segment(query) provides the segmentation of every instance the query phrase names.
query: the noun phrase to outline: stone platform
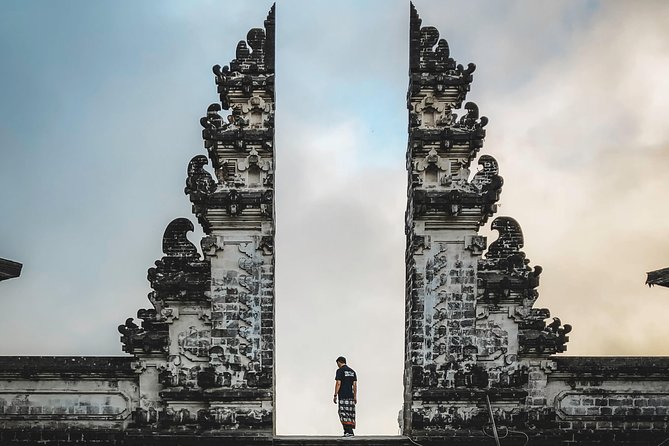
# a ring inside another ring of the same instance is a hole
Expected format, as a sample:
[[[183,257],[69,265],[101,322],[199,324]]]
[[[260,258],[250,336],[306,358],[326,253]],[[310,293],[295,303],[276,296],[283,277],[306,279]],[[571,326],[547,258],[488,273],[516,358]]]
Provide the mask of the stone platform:
[[[206,433],[196,435],[188,434],[183,435],[146,432],[129,432],[123,433],[111,431],[86,431],[71,429],[50,432],[41,430],[27,428],[20,430],[0,430],[0,444],[29,445],[49,445],[72,444],[87,445],[178,446],[203,446],[248,445],[259,446],[263,445],[282,446],[412,446],[412,442],[408,437],[400,436],[359,436],[348,438],[333,436],[277,436],[271,437],[252,435],[213,435]]]
[[[412,444],[410,439],[405,436],[360,436],[350,437],[320,436],[275,436],[272,443],[276,446],[339,446],[343,445],[386,446],[409,446]]]

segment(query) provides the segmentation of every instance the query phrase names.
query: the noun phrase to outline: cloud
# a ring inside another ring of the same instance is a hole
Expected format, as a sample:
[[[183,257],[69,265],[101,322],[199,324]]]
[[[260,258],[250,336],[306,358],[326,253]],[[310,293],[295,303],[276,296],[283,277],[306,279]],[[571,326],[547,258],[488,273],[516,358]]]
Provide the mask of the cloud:
[[[643,287],[646,271],[662,267],[668,260],[661,222],[669,219],[669,212],[661,204],[669,183],[662,171],[669,166],[669,140],[664,121],[669,105],[665,79],[669,71],[666,42],[661,36],[666,26],[666,4],[643,3],[634,8],[625,3],[609,3],[598,10],[589,27],[573,30],[565,53],[544,64],[525,85],[504,94],[485,111],[492,117],[486,147],[494,147],[505,180],[501,212],[517,217],[525,231],[526,251],[532,260],[545,266],[538,304],[551,308],[553,314],[574,325],[569,346],[569,354],[668,354],[669,350],[653,341],[667,333],[662,324],[647,324],[667,305],[663,290],[649,290]]]

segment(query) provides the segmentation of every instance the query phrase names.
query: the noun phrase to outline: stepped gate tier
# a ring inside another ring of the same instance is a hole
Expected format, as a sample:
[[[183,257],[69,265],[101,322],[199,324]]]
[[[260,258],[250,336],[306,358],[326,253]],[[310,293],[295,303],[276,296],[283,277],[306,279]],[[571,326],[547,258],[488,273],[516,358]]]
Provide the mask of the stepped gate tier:
[[[228,65],[212,67],[218,98],[200,119],[205,150],[185,164],[185,191],[196,219],[177,218],[168,224],[162,238],[163,255],[148,271],[150,305],[118,326],[124,357],[60,357],[0,356],[0,445],[50,445],[73,444],[120,445],[337,445],[343,442],[374,446],[509,445],[658,445],[669,437],[669,357],[566,357],[571,326],[536,305],[542,268],[526,258],[520,221],[498,214],[497,204],[503,187],[503,167],[483,148],[488,120],[467,96],[474,78],[475,64],[457,64],[436,27],[424,26],[414,5],[410,5],[407,173],[404,401],[400,419],[402,435],[394,437],[284,437],[275,435],[274,148],[275,80],[275,6],[271,8],[262,28],[251,29]],[[21,264],[1,259],[4,280],[19,276]],[[195,223],[202,227],[201,252],[187,238]],[[666,286],[666,270],[649,273],[648,283]],[[487,225],[499,234],[490,242],[478,232]]]

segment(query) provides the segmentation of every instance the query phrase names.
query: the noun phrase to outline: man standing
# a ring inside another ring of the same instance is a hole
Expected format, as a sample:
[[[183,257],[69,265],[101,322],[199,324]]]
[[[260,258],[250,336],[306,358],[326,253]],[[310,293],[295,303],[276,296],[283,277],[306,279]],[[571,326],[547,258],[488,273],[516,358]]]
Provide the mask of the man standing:
[[[339,400],[338,411],[341,423],[344,429],[344,437],[349,437],[354,436],[353,430],[356,426],[355,421],[355,406],[357,403],[357,380],[356,371],[347,366],[345,357],[339,356],[336,361],[338,367],[335,378],[335,385],[333,401],[336,405],[338,398]]]

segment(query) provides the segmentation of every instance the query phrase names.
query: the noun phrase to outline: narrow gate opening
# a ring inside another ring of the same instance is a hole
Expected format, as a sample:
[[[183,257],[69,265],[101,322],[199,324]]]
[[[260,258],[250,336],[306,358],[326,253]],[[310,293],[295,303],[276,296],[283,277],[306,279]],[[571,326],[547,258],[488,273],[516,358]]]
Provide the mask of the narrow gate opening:
[[[341,2],[330,4],[328,17],[318,13],[317,3],[282,3],[279,15],[293,18],[290,29],[277,20],[277,48],[286,48],[277,62],[276,167],[276,433],[280,435],[343,435],[333,398],[337,357],[343,354],[358,376],[357,435],[399,435],[398,416],[402,408],[404,340],[404,212],[406,204],[406,173],[404,167],[406,144],[406,3],[376,2],[363,5]],[[363,41],[353,41],[337,23],[370,29]]]

